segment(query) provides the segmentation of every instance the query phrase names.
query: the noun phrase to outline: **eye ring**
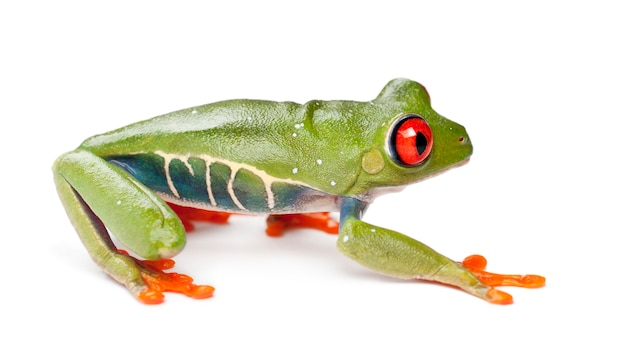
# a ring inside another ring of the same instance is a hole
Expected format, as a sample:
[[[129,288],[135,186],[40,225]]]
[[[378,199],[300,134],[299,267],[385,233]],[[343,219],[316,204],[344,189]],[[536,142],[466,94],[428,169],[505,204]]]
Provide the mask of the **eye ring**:
[[[420,116],[413,114],[409,114],[397,120],[390,132],[389,137],[389,152],[392,159],[399,165],[409,167],[414,167],[419,165],[425,161],[430,154],[433,144],[432,131],[426,121]]]

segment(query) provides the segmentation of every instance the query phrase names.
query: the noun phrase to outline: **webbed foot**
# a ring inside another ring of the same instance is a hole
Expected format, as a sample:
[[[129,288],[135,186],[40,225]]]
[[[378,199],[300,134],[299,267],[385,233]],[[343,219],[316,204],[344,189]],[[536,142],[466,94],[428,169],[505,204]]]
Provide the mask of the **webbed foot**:
[[[139,260],[129,255],[123,250],[117,250],[122,254],[127,256],[135,262],[143,280],[144,285],[142,290],[134,293],[138,300],[146,304],[158,304],[163,302],[164,298],[163,292],[171,292],[180,293],[192,298],[199,299],[203,299],[212,297],[214,291],[213,287],[206,285],[199,285],[193,284],[193,278],[186,275],[175,273],[167,273],[163,271],[173,268],[175,263],[172,259],[152,260]]]
[[[338,234],[339,224],[337,221],[330,217],[328,212],[322,212],[318,213],[294,214],[274,215],[270,215],[267,219],[266,235],[273,237],[277,237],[281,236],[286,228],[312,228],[320,230],[330,234]]]
[[[545,277],[537,275],[518,275],[498,274],[485,271],[487,263],[486,258],[480,255],[472,255],[465,258],[461,263],[464,267],[474,274],[480,281],[489,286],[514,286],[528,288],[539,288],[545,286]]]

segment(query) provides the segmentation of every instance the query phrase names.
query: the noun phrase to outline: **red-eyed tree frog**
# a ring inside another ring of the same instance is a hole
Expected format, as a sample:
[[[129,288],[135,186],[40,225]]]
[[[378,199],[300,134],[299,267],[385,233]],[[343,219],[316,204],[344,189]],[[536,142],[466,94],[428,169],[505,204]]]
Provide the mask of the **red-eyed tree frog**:
[[[435,281],[455,286],[492,303],[507,304],[513,302],[510,295],[492,287],[499,285],[541,287],[545,280],[540,276],[499,275],[484,271],[486,263],[482,256],[471,256],[461,263],[453,261],[406,235],[361,221],[369,204],[380,194],[396,190],[467,162],[473,150],[470,139],[462,126],[439,115],[431,108],[429,95],[420,83],[404,79],[390,81],[375,99],[369,102],[315,100],[304,104],[255,100],[231,100],[186,109],[157,117],[86,139],[77,149],[60,156],[53,165],[54,178],[60,198],[73,225],[92,258],[107,274],[126,286],[133,295],[144,303],[161,303],[164,291],[180,292],[197,299],[213,296],[213,287],[193,284],[191,277],[162,271],[173,266],[171,258],[184,248],[187,230],[198,220],[225,222],[230,214],[269,214],[267,234],[280,235],[285,227],[309,226],[338,234],[337,245],[341,252],[372,270],[397,278]],[[144,259],[135,258],[114,245],[107,230],[125,247]],[[340,212],[339,222],[332,221],[327,212]]]

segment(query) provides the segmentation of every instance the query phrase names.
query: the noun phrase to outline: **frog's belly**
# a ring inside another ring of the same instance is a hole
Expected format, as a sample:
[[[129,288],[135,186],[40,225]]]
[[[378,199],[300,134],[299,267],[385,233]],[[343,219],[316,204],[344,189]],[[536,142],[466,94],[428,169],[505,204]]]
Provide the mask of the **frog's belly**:
[[[158,154],[140,154],[127,156],[108,158],[109,162],[129,172],[133,177],[156,193],[164,200],[178,205],[208,210],[241,213],[270,213],[275,214],[332,211],[339,211],[340,196],[328,194],[295,181],[275,178],[244,165],[230,163],[201,157],[177,156],[169,159]]]
[[[248,214],[278,214],[339,211],[339,197],[325,194],[317,191],[305,188],[290,188],[292,187],[278,189],[272,186],[274,199],[274,204],[271,208],[268,204],[268,198],[262,193],[253,193],[242,195],[243,192],[238,191],[239,196],[232,191],[215,193],[217,203],[214,205],[207,201],[181,197],[175,197],[168,193],[156,192],[163,200],[172,203],[182,206],[192,207],[205,210],[230,212]]]

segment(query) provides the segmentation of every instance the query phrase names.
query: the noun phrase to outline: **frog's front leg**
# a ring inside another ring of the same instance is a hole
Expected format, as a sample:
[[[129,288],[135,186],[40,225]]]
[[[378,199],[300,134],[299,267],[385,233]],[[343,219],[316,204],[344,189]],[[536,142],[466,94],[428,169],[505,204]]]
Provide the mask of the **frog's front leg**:
[[[363,222],[360,219],[367,205],[355,199],[345,199],[342,205],[340,228],[337,244],[339,249],[346,255],[367,267],[383,274],[402,279],[420,279],[444,283],[458,287],[489,302],[499,304],[509,304],[513,302],[510,295],[492,287],[492,285],[512,285],[511,278],[517,278],[532,279],[532,285],[525,285],[519,281],[514,281],[516,286],[533,287],[542,286],[544,281],[543,277],[531,275],[527,276],[520,276],[510,275],[504,276],[493,274],[501,279],[506,278],[509,282],[501,280],[485,284],[479,277],[486,273],[480,259],[474,258],[466,260],[467,264],[455,262],[442,255],[420,242],[400,233]],[[474,271],[480,276],[475,276]]]
[[[133,295],[145,303],[160,303],[163,299],[162,291],[176,291],[198,298],[211,297],[213,290],[210,286],[194,286],[190,277],[173,273],[165,273],[161,270],[172,268],[174,262],[165,258],[172,257],[185,246],[185,232],[181,222],[170,207],[145,186],[124,171],[88,151],[77,150],[65,154],[58,158],[53,167],[55,181],[59,195],[68,215],[78,234],[94,261],[109,275],[126,286]],[[117,249],[106,232],[107,227],[127,248],[141,256],[154,261],[140,261]]]

